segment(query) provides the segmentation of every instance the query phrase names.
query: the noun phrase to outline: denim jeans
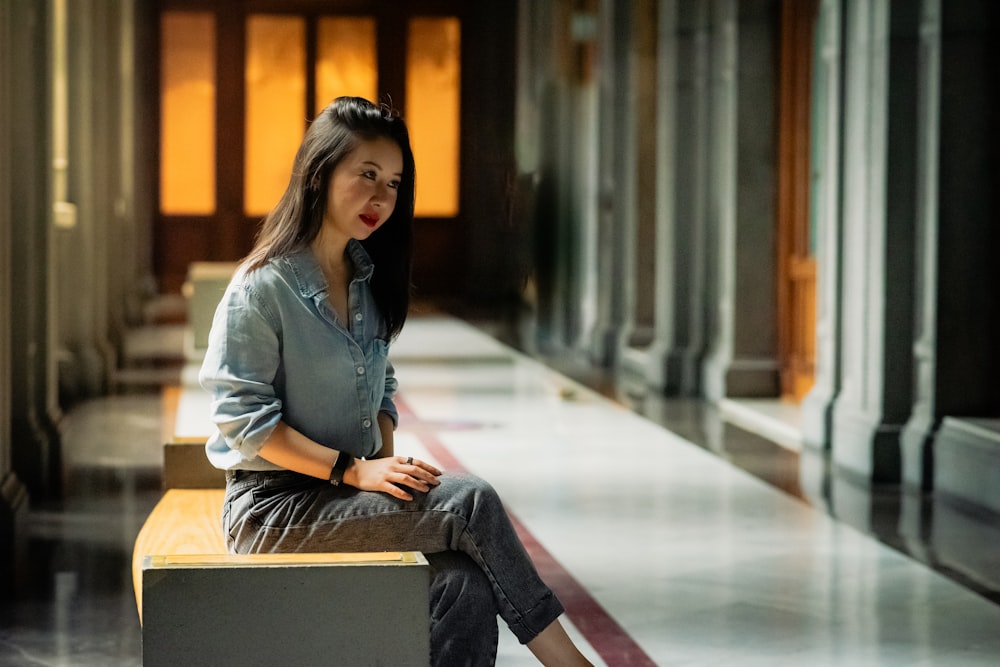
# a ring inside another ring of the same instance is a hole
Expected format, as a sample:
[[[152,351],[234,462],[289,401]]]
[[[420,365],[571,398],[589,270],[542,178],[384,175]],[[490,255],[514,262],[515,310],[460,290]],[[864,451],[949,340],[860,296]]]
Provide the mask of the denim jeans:
[[[431,565],[431,663],[435,665],[493,665],[497,646],[496,617],[498,613],[521,643],[530,641],[562,613],[563,608],[550,589],[542,582],[514,530],[498,495],[488,483],[472,475],[442,475],[438,486],[425,493],[411,491],[413,501],[403,501],[383,493],[361,491],[352,487],[338,486],[293,472],[239,471],[229,473],[223,515],[223,526],[230,551],[238,553],[422,551]]]

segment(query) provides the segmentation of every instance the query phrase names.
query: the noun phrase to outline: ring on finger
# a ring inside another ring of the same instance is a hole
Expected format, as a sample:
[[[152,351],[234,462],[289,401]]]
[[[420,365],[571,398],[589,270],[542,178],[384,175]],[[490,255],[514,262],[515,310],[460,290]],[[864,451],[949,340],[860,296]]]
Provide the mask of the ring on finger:
[[[413,463],[413,457],[411,456],[407,458],[407,463],[408,465],[412,465]]]

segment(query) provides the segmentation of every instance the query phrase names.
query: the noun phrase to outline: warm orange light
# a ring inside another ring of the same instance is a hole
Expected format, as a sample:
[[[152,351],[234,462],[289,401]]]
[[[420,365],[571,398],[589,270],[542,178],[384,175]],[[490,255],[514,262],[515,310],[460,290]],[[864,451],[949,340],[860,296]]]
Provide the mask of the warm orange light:
[[[376,31],[374,19],[363,17],[325,17],[320,19],[318,26],[316,77],[316,95],[317,113],[327,106],[335,98],[343,95],[358,96],[378,103],[377,79]]]
[[[411,19],[409,26],[406,81],[406,119],[410,132],[417,173],[416,215],[428,217],[452,217],[458,214],[459,197],[460,61],[460,21],[452,17]]]
[[[164,12],[161,17],[160,184],[160,209],[163,214],[212,214],[215,208],[215,20],[209,12]]]
[[[252,15],[247,19],[245,76],[246,86],[246,119],[244,193],[244,208],[247,215],[263,215],[274,206],[287,186],[295,153],[302,138],[307,118],[305,107],[305,22],[303,18],[272,15]]]

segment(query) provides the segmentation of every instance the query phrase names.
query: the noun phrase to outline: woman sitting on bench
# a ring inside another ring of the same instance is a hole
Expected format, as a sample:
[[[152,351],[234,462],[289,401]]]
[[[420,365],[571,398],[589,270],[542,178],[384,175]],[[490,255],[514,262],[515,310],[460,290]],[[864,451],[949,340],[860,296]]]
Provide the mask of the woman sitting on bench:
[[[437,665],[494,664],[497,644],[496,617],[499,613],[516,636],[545,665],[588,665],[557,620],[564,609],[538,575],[491,486],[474,476],[445,474],[427,462],[394,454],[393,433],[398,417],[393,401],[397,383],[387,356],[389,344],[402,330],[409,304],[415,166],[405,123],[393,110],[358,98],[338,98],[312,122],[297,153],[287,191],[264,221],[255,246],[234,277],[217,309],[199,381],[213,396],[213,418],[219,430],[206,445],[211,462],[228,473],[222,522],[229,550],[239,553],[290,552],[421,551],[431,564],[431,663]],[[323,619],[317,619],[316,632],[323,632]]]

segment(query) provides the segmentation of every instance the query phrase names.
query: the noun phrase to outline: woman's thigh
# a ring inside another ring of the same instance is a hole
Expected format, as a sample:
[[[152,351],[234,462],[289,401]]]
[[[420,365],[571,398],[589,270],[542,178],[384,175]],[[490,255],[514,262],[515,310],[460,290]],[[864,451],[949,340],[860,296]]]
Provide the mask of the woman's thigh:
[[[540,578],[518,537],[497,494],[489,484],[471,475],[441,475],[439,485],[425,493],[413,493],[413,501],[402,501],[386,494],[340,487],[292,473],[248,473],[229,483],[224,511],[224,523],[231,550],[240,553],[414,551],[432,554],[450,551],[464,552],[482,571],[493,590],[500,613],[522,643],[530,640],[562,612],[562,607]]]
[[[225,509],[227,530],[231,550],[241,553],[270,552],[337,552],[414,550],[429,553],[457,549],[471,522],[493,524],[499,514],[506,520],[502,504],[491,487],[481,479],[467,475],[443,475],[438,486],[425,493],[413,493],[413,501],[404,501],[383,493],[362,491],[349,487],[338,486],[293,473],[245,473],[236,483],[230,482]]]

